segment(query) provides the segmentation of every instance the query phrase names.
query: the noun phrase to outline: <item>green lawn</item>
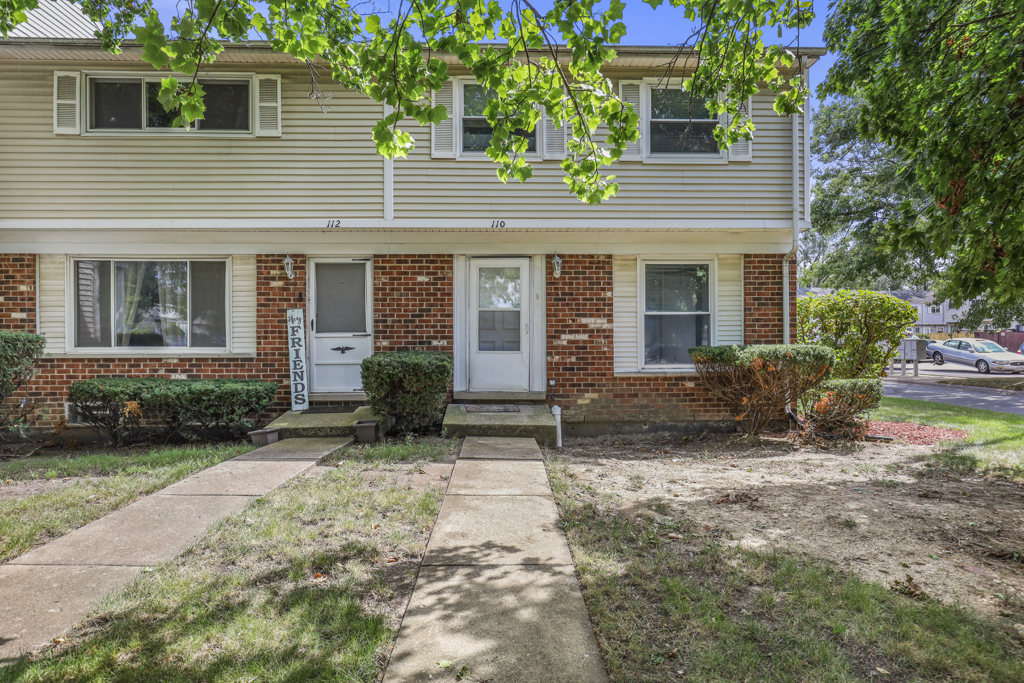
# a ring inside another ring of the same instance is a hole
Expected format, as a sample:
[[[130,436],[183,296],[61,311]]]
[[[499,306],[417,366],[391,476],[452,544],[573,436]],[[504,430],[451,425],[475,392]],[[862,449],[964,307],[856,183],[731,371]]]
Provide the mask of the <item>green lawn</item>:
[[[82,477],[52,490],[18,499],[0,499],[0,562],[9,561],[36,545],[60,536],[124,506],[142,496],[163,488],[195,472],[252,450],[249,444],[219,445],[157,448],[124,454],[93,454],[32,457],[0,463],[0,487],[9,481],[46,480]]]
[[[557,460],[548,463],[549,474],[604,662],[614,683],[652,682],[727,683],[732,681],[834,683],[900,681],[904,683],[947,681],[1014,683],[1024,680],[1024,647],[1016,634],[1000,629],[964,610],[927,600],[917,600],[836,569],[809,556],[778,549],[757,552],[720,544],[714,530],[699,526],[684,517],[671,517],[667,506],[654,500],[640,513],[624,511],[597,489],[578,483],[569,467]]]
[[[939,380],[938,384],[961,385],[1019,391],[1024,391],[1024,378],[1017,376],[1000,376],[998,377],[971,378]]]
[[[933,426],[965,430],[971,435],[967,441],[951,444],[943,444],[937,458],[947,466],[965,472],[981,471],[994,473],[1016,479],[1024,479],[1024,417],[992,411],[910,399],[884,398],[881,407],[871,414],[871,419],[899,422],[910,422]]]
[[[105,601],[82,630],[70,636],[66,645],[0,670],[0,683],[87,681],[143,683],[269,681],[312,683],[318,681],[378,681],[394,640],[428,536],[443,497],[441,489],[413,490],[403,484],[363,487],[365,461],[342,462],[321,476],[294,480],[214,527],[196,546],[178,558],[148,572]],[[392,465],[376,469],[403,473],[409,465]]]

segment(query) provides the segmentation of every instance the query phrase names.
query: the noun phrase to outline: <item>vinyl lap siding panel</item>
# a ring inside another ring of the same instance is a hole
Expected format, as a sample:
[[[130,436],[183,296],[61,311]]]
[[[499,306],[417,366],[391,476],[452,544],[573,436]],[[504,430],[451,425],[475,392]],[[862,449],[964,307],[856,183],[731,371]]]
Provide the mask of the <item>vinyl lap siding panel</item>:
[[[62,255],[39,254],[37,258],[38,272],[38,305],[39,309],[38,328],[39,333],[46,337],[46,354],[61,354],[67,350],[67,320],[66,316],[67,298],[66,288],[67,258]]]
[[[743,276],[743,255],[719,255],[717,265],[718,294],[717,301],[717,345],[743,344]]]
[[[257,276],[256,257],[251,255],[236,255],[231,258],[231,350],[235,353],[249,353],[255,355],[257,350],[257,337],[256,333],[257,317]]]
[[[9,219],[54,218],[383,218],[383,160],[376,154],[370,131],[382,110],[368,98],[326,82],[323,89],[334,92],[327,113],[306,97],[309,88],[308,71],[289,65],[225,65],[224,70],[282,74],[282,138],[232,138],[185,134],[171,137],[138,135],[96,136],[55,135],[53,131],[53,71],[137,70],[146,75],[156,73],[147,67],[131,64],[7,61],[0,70],[0,215]]]
[[[637,372],[639,368],[638,308],[637,256],[613,256],[613,327],[614,373]]]

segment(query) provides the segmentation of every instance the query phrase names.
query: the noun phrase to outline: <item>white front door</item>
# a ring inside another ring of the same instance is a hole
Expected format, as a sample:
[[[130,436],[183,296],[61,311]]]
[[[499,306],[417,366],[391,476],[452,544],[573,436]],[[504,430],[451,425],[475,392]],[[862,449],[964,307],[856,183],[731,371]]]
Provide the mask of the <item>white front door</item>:
[[[472,259],[470,273],[470,310],[469,391],[528,391],[530,378],[529,353],[529,331],[530,310],[529,274],[530,258],[484,259]]]
[[[311,381],[313,393],[332,393],[361,391],[360,362],[373,353],[372,320],[372,264],[369,259],[316,259],[311,261],[310,286]]]

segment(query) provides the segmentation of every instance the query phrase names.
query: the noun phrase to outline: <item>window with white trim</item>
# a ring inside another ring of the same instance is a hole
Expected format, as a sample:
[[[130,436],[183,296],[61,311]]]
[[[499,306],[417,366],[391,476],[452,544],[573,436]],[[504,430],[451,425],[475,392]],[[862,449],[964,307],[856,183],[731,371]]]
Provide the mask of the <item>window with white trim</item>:
[[[161,77],[141,77],[92,75],[87,78],[87,131],[92,132],[161,132],[185,129],[172,127],[178,111],[167,112],[157,98],[161,88]],[[201,132],[236,133],[250,133],[252,129],[252,78],[220,78],[216,79],[198,79],[203,88],[206,107],[204,118],[195,122],[195,130]]]
[[[943,311],[941,311],[941,306],[939,305],[933,305],[931,306],[930,307],[930,313],[933,314],[939,314]]]
[[[668,368],[693,365],[688,349],[712,343],[711,332],[714,324],[712,310],[712,272],[710,263],[643,262],[641,266],[641,288],[643,350],[642,367],[649,369]]]
[[[648,151],[651,156],[666,155],[720,155],[719,145],[712,134],[719,123],[719,117],[710,113],[707,100],[695,97],[678,87],[659,87],[651,86],[649,102],[650,111],[648,132],[649,136]]]
[[[461,141],[461,154],[467,155],[476,154],[483,155],[490,145],[493,129],[484,115],[484,110],[490,101],[497,98],[496,91],[472,82],[460,81],[462,89],[460,119]],[[533,154],[537,153],[537,127],[533,131],[515,130],[513,134],[527,139],[527,153]]]
[[[229,286],[226,260],[137,260],[75,259],[73,266],[75,348],[83,349],[132,347],[195,348],[226,350],[228,343]]]

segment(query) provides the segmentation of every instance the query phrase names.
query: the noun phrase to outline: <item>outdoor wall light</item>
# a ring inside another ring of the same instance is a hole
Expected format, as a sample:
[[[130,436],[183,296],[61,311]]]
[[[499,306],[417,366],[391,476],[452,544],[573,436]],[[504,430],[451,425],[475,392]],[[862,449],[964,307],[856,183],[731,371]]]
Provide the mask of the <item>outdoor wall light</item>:
[[[552,263],[553,275],[556,279],[560,278],[562,267],[562,259],[555,253],[552,259]]]
[[[283,262],[283,268],[286,275],[290,280],[295,278],[294,264],[294,260],[290,256],[290,254],[287,254]]]

